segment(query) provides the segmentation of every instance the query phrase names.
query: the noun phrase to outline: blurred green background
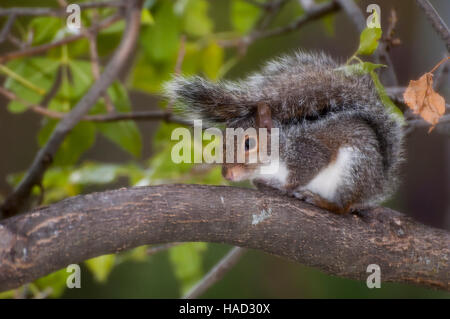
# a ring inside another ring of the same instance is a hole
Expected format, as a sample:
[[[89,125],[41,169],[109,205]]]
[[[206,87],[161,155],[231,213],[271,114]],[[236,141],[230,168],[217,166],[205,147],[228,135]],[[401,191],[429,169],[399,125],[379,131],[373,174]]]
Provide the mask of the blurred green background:
[[[122,112],[152,110],[167,107],[160,95],[161,86],[174,72],[181,42],[185,49],[182,67],[183,74],[199,74],[213,80],[236,79],[256,70],[267,59],[299,49],[324,51],[345,62],[358,48],[359,36],[349,18],[340,12],[309,23],[297,31],[281,36],[255,41],[245,53],[235,48],[221,48],[221,42],[244,35],[252,29],[262,11],[242,0],[146,0],[138,46],[117,82],[107,91],[117,110]],[[78,194],[126,186],[181,182],[186,183],[225,184],[218,168],[188,165],[175,165],[170,160],[170,132],[177,125],[154,122],[120,122],[108,124],[81,123],[63,145],[56,162],[45,176],[45,204]],[[178,245],[168,251],[146,256],[146,248],[142,247],[127,253],[100,257],[82,265],[82,289],[64,289],[67,273],[60,271],[23,288],[0,295],[4,297],[25,296],[44,296],[70,298],[178,298],[221,258],[230,247],[226,245],[198,243]],[[449,298],[450,294],[406,285],[382,283],[382,289],[368,289],[365,283],[330,276],[313,269],[256,251],[248,251],[236,266],[218,283],[202,296],[206,298]],[[386,205],[412,216],[425,224],[450,230],[450,139],[437,131],[427,136],[425,129],[415,131],[407,142],[408,161],[404,169],[402,187],[394,198]],[[81,40],[69,45],[53,49],[41,57],[25,58],[8,62],[5,67],[48,91],[60,71],[63,79],[57,94],[47,103],[49,109],[59,112],[69,112],[94,81],[90,68],[88,41]],[[0,161],[0,199],[5,197],[18,182],[39,148],[46,140],[57,122],[28,111],[24,103],[8,101],[0,96],[0,149],[6,150]],[[391,54],[400,85],[405,85],[431,69],[445,54],[445,47],[412,0],[391,1],[376,1],[381,7],[382,29],[386,30],[390,8],[395,8],[399,19],[395,35],[403,41],[401,45],[392,49]],[[54,17],[22,17],[13,25],[14,36],[23,41],[31,37],[31,45],[39,45],[66,36],[62,19]],[[99,33],[97,42],[103,66],[119,42],[124,26],[122,21]],[[13,80],[1,71],[3,86],[32,103],[41,103],[44,97],[20,81]],[[269,28],[286,25],[305,13],[298,0],[291,0],[274,19]],[[112,14],[114,9],[83,10],[83,25],[89,25]],[[35,6],[57,6],[57,1],[2,0],[0,7]],[[431,1],[447,24],[450,19],[450,1]],[[0,45],[0,55],[18,49],[8,41]],[[93,109],[93,114],[105,113],[106,101],[100,100]],[[448,77],[439,93],[448,99],[450,93]],[[358,1],[362,9],[374,1]],[[0,28],[5,22],[6,18],[0,18]]]

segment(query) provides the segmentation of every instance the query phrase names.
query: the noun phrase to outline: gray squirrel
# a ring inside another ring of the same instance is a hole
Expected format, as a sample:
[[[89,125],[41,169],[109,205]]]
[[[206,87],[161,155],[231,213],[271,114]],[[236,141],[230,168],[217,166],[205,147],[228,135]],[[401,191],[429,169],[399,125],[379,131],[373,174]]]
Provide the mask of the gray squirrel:
[[[400,165],[403,160],[403,126],[383,105],[370,77],[366,75],[347,75],[339,69],[340,65],[324,53],[309,53],[301,52],[281,57],[267,63],[261,72],[252,74],[240,81],[223,81],[212,83],[198,76],[188,77],[176,76],[165,87],[166,96],[188,116],[193,119],[199,119],[211,126],[221,124],[235,128],[240,127],[244,129],[251,127],[279,128],[279,147],[280,167],[274,175],[260,175],[258,168],[262,163],[224,163],[222,169],[223,176],[231,181],[250,180],[259,187],[273,188],[322,208],[341,213],[369,208],[388,198],[397,188]],[[245,139],[245,152],[252,152],[257,143]]]

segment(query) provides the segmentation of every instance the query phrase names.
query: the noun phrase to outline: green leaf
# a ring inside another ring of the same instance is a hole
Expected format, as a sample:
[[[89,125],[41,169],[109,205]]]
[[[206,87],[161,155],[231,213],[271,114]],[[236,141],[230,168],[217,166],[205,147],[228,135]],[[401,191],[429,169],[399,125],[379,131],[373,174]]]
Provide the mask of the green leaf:
[[[200,67],[202,64],[202,62],[205,63],[202,59],[202,53],[198,44],[194,42],[188,42],[186,43],[185,44],[185,53],[182,65],[182,71],[183,75],[191,75],[195,74],[199,71]]]
[[[80,187],[78,187],[72,183],[69,182],[69,177],[71,173],[71,167],[53,167],[47,170],[44,176],[43,184],[45,191],[44,204],[49,204],[70,196],[74,196],[80,194]]]
[[[160,93],[162,84],[170,79],[171,75],[174,71],[176,59],[168,62],[155,64],[147,55],[140,55],[137,59],[137,63],[133,70],[132,81],[132,85],[134,89],[143,90],[141,91],[152,93]],[[186,63],[186,61],[183,61],[183,68]]]
[[[70,165],[76,163],[79,157],[92,146],[95,141],[95,127],[93,123],[87,122],[80,122],[68,135],[63,142],[55,156],[54,163],[56,165]],[[55,120],[47,120],[47,122],[40,131],[38,137],[39,146],[43,146],[47,141],[54,129],[57,123]]]
[[[211,42],[206,48],[203,53],[203,59],[202,68],[204,72],[207,77],[213,80],[218,80],[219,72],[223,64],[224,56],[224,49],[214,42]]]
[[[150,160],[149,166],[151,167],[153,171],[151,175],[151,180],[175,180],[179,178],[190,171],[194,165],[193,163],[175,163],[172,159],[172,147],[179,141],[171,141],[171,134],[174,129],[180,127],[180,125],[176,124],[161,123],[159,128],[155,135],[153,145],[156,153]],[[193,153],[191,149],[191,159],[193,159]],[[193,143],[191,143],[191,144],[193,148]]]
[[[190,172],[194,165],[193,163],[174,163],[172,159],[172,143],[171,143],[153,157],[152,158],[149,166],[153,168],[153,172],[151,176],[152,180],[164,180],[164,181],[177,179],[189,172]],[[167,137],[170,138],[170,135]]]
[[[80,168],[73,171],[70,175],[69,180],[71,183],[84,184],[105,184],[113,182],[118,176],[118,166],[111,164],[101,164],[87,163]]]
[[[105,255],[90,259],[85,261],[85,264],[90,271],[91,271],[94,276],[95,280],[101,283],[107,282],[106,281],[114,266],[116,257],[113,253],[108,255]]]
[[[16,293],[16,289],[12,289],[14,290],[3,291],[5,292],[0,292],[0,299],[11,299],[15,297]],[[23,287],[21,288],[17,288],[19,289],[23,289]]]
[[[69,60],[69,65],[62,65],[61,74],[61,81],[59,89],[52,100],[50,102],[48,108],[60,112],[69,112],[84,95],[92,85],[94,81],[92,74],[90,62],[78,60]]]
[[[124,150],[137,158],[141,156],[142,150],[142,140],[140,132],[135,122],[133,121],[117,121],[119,122],[101,123],[96,123],[96,126],[100,132],[104,136]],[[130,102],[125,88],[117,82],[110,87],[108,92],[117,111],[120,112],[129,112],[131,109]]]
[[[40,93],[21,82],[19,80],[8,77],[5,82],[5,88],[13,92],[22,99],[32,104],[40,102],[44,95],[44,93],[50,89],[56,76],[60,61],[47,58],[28,58],[26,59],[13,61],[7,64],[8,68],[22,78],[26,79],[30,83],[44,92]],[[9,102],[8,108],[10,112],[24,112],[27,108],[23,103],[16,101]]]
[[[67,278],[70,274],[66,272],[65,267],[44,277],[37,279],[34,283],[39,290],[42,291],[49,287],[52,289],[51,297],[55,298],[60,297],[66,288],[66,284]]]
[[[404,117],[402,112],[393,102],[389,97],[385,90],[384,86],[381,83],[375,71],[371,71],[370,74],[372,79],[374,83],[378,94],[385,107],[401,124],[405,123]]]
[[[181,294],[185,294],[197,281],[201,279],[203,275],[202,258],[202,253],[207,249],[207,244],[203,242],[198,242],[194,243],[189,243],[173,247],[169,251],[169,258],[174,269],[175,275],[180,284]]]
[[[141,157],[142,149],[142,144],[141,135],[138,129],[136,124],[132,121],[117,121],[119,122],[103,123],[98,123],[97,126],[99,132],[111,141],[121,147],[125,151],[137,158]]]
[[[179,22],[173,11],[173,6],[171,1],[163,1],[154,14],[155,23],[150,26],[144,27],[140,35],[140,41],[145,53],[152,61],[161,63],[168,60],[176,58],[178,50],[179,40]]]
[[[92,73],[92,68],[91,63],[86,61],[80,60],[70,60],[69,63],[70,69],[72,73],[73,80],[70,84],[72,88],[72,93],[71,91],[72,96],[76,97],[80,97],[84,95],[88,89],[93,85],[94,79]]]
[[[127,251],[118,255],[117,256],[116,263],[120,263],[126,261],[140,262],[144,262],[148,260],[149,256],[147,252],[148,248],[148,246],[147,245],[143,245]]]
[[[52,41],[57,33],[63,26],[63,21],[61,18],[53,17],[37,17],[32,19],[29,25],[32,30],[34,35],[33,40],[33,45],[36,45]]]
[[[245,33],[250,30],[258,18],[260,14],[260,9],[257,7],[243,0],[232,0],[231,7],[231,21],[233,28],[241,33]]]
[[[203,36],[207,35],[211,33],[213,29],[213,24],[211,20],[208,16],[209,3],[205,0],[189,0],[187,4],[184,12],[183,21],[183,28],[189,35],[196,36]]]
[[[141,24],[144,25],[151,25],[155,23],[154,19],[151,13],[148,9],[144,9],[142,10],[141,19]]]
[[[378,46],[378,40],[381,38],[382,32],[381,28],[365,28],[362,32],[360,36],[360,42],[359,47],[356,53],[356,54],[363,55],[370,55],[375,51]]]
[[[347,76],[368,74],[376,69],[380,67],[386,67],[385,65],[381,64],[376,64],[368,62],[362,62],[358,63],[342,66],[336,69],[336,70],[341,71],[343,71]]]

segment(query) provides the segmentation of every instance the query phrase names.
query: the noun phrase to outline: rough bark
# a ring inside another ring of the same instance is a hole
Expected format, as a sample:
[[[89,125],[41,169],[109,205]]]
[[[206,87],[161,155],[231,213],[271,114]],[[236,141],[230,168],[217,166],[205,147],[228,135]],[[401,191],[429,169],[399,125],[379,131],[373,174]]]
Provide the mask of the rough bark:
[[[78,196],[4,220],[0,224],[0,291],[14,288],[73,263],[77,263],[95,256],[121,251],[145,244],[191,241],[204,241],[230,244],[260,250],[314,267],[334,275],[365,281],[368,275],[366,271],[368,264],[378,264],[381,268],[381,278],[383,282],[403,282],[449,290],[450,274],[449,257],[450,245],[450,233],[423,225],[402,214],[386,208],[378,208],[359,215],[336,215],[305,204],[295,199],[262,191],[229,187],[194,185],[162,185],[150,187],[130,188]]]

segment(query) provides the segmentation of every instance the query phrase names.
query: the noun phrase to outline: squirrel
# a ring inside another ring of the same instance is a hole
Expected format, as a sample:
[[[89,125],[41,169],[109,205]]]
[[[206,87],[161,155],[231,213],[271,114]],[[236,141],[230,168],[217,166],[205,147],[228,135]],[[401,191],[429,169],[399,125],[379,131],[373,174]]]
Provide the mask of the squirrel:
[[[261,175],[258,169],[263,163],[223,163],[222,176],[231,181],[251,180],[257,187],[272,188],[324,209],[337,213],[345,213],[370,208],[387,199],[397,189],[400,166],[403,160],[403,126],[383,105],[369,75],[348,75],[339,69],[340,65],[324,53],[310,53],[298,51],[294,54],[283,56],[268,62],[259,73],[252,74],[241,80],[212,83],[198,76],[186,77],[177,75],[165,85],[165,95],[190,118],[202,120],[211,126],[221,124],[235,128],[266,128],[270,131],[274,127],[279,128],[279,153],[280,163],[277,173]],[[257,144],[246,137],[245,143],[245,153],[253,152]]]

